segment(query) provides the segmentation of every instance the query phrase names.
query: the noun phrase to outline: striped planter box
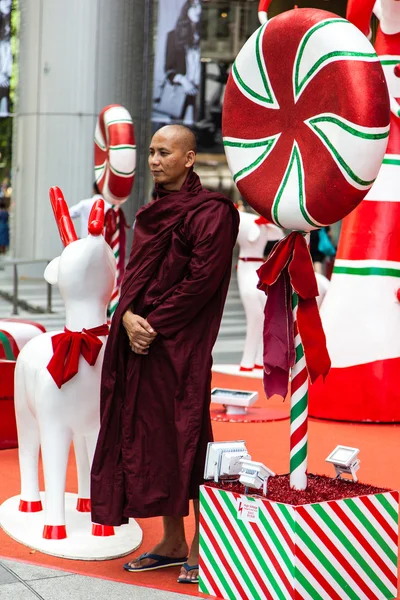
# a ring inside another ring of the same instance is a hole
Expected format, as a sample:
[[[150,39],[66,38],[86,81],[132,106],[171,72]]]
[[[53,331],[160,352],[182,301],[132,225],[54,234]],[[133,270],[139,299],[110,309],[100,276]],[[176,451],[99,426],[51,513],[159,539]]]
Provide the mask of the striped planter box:
[[[300,506],[294,506],[274,502],[258,497],[250,497],[202,485],[200,496],[200,591],[220,598],[233,600],[290,599],[347,600],[397,598],[398,531],[399,492],[388,492]]]

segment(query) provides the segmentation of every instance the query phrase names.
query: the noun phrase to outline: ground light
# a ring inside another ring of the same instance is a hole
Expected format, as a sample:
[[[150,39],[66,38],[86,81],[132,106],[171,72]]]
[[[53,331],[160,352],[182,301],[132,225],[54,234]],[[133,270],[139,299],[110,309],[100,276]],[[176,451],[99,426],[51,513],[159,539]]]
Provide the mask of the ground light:
[[[330,454],[326,459],[326,462],[333,464],[337,478],[341,478],[342,474],[350,474],[354,482],[358,481],[356,474],[360,465],[360,460],[356,458],[360,450],[356,448],[338,445]]]
[[[254,404],[258,399],[258,393],[259,392],[220,388],[214,388],[211,393],[211,402],[215,404],[220,404],[225,407],[227,415],[231,415],[246,414],[247,408]]]
[[[252,488],[258,490],[262,488],[264,496],[267,494],[267,490],[268,478],[276,474],[266,467],[263,463],[254,461],[248,458],[244,458],[240,460],[242,468],[239,474],[239,482],[246,487],[245,493],[248,493],[248,488]]]
[[[242,469],[241,459],[245,458],[250,459],[245,443],[242,439],[238,441],[220,442],[212,442],[208,443],[204,476],[205,481],[213,479],[216,483],[221,478],[226,479],[232,477],[238,476]]]

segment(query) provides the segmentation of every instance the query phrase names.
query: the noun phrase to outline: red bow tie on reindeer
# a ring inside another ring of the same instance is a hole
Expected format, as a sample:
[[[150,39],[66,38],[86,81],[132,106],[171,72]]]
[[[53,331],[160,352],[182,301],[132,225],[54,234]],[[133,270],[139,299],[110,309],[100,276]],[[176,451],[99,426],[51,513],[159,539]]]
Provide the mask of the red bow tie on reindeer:
[[[75,296],[79,296],[82,302],[77,315],[77,307],[69,317],[71,325],[83,324],[85,317],[83,304],[85,300],[84,295],[86,290],[99,295],[105,308],[111,292],[110,284],[103,291],[101,285],[96,285],[101,268],[111,272],[111,277],[115,274],[115,263],[109,248],[107,253],[102,246],[107,246],[103,238],[104,218],[104,199],[96,200],[91,210],[88,225],[89,237],[78,240],[63,194],[57,186],[50,189],[50,199],[62,242],[65,247],[62,256],[54,261],[58,274],[52,277],[51,271],[53,267],[51,262],[45,275],[58,282],[66,304],[68,322],[68,308],[71,312],[71,298],[68,298],[68,289],[73,288]],[[108,335],[109,328],[107,323],[86,328],[82,327],[79,331],[64,328],[64,332],[52,336],[53,356],[48,364],[47,369],[59,388],[78,373],[80,356],[82,356],[91,367],[95,365],[103,343],[99,337]],[[91,323],[91,318],[105,319],[105,310],[103,315],[96,315],[96,310],[88,297],[88,313],[93,312],[86,322]],[[95,264],[105,260],[111,264]],[[62,260],[62,269],[58,266]],[[103,279],[111,279],[104,275]],[[98,247],[102,252],[98,252]]]
[[[223,137],[228,163],[239,192],[255,210],[268,220],[292,232],[277,244],[267,261],[259,270],[260,288],[268,291],[264,329],[264,380],[267,396],[277,393],[286,396],[290,370],[292,369],[292,395],[299,385],[303,386],[329,371],[330,362],[316,300],[318,290],[307,242],[307,233],[342,219],[361,202],[376,178],[386,149],[389,129],[389,101],[381,65],[370,43],[355,26],[334,14],[314,9],[291,10],[268,20],[267,13],[270,0],[261,0],[259,7],[260,20],[264,23],[249,39],[234,62],[226,89],[223,118]]]

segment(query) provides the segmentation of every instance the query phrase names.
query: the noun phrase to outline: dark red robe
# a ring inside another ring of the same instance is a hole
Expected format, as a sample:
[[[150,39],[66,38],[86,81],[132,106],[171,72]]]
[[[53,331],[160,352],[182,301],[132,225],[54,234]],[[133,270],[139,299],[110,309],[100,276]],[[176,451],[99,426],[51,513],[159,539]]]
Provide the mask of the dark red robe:
[[[133,245],[122,288],[120,302],[113,319],[103,364],[101,400],[101,427],[92,469],[92,520],[97,523],[119,525],[131,517],[149,517],[162,515],[181,516],[188,514],[190,498],[198,498],[200,485],[202,481],[207,443],[213,439],[209,413],[212,358],[211,354],[218,332],[230,278],[232,254],[238,231],[239,217],[233,203],[220,194],[204,190],[197,175],[191,170],[180,192],[168,192],[159,187],[157,200],[138,211],[136,220]],[[158,334],[147,356],[136,355],[130,349],[127,335],[121,323],[122,316],[129,307],[148,320]]]

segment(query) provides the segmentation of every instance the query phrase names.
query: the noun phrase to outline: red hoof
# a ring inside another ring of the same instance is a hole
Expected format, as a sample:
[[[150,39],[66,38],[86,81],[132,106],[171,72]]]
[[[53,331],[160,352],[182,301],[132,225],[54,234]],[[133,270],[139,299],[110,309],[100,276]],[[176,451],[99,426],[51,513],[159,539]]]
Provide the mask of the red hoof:
[[[45,525],[43,531],[43,536],[42,536],[44,539],[59,540],[67,538],[66,528],[65,525]]]
[[[109,526],[97,524],[92,524],[92,535],[94,536],[105,537],[114,535],[114,528],[113,526]]]
[[[20,500],[19,507],[19,511],[21,512],[30,513],[39,512],[43,510],[41,501],[28,501]]]
[[[263,370],[264,368],[264,366],[262,365],[255,364],[254,367],[254,369],[258,369]]]
[[[90,498],[79,498],[78,497],[77,502],[76,510],[80,512],[91,512],[91,502]]]
[[[243,372],[249,372],[253,371],[253,368],[249,368],[241,366],[240,365],[240,369],[239,370]]]

